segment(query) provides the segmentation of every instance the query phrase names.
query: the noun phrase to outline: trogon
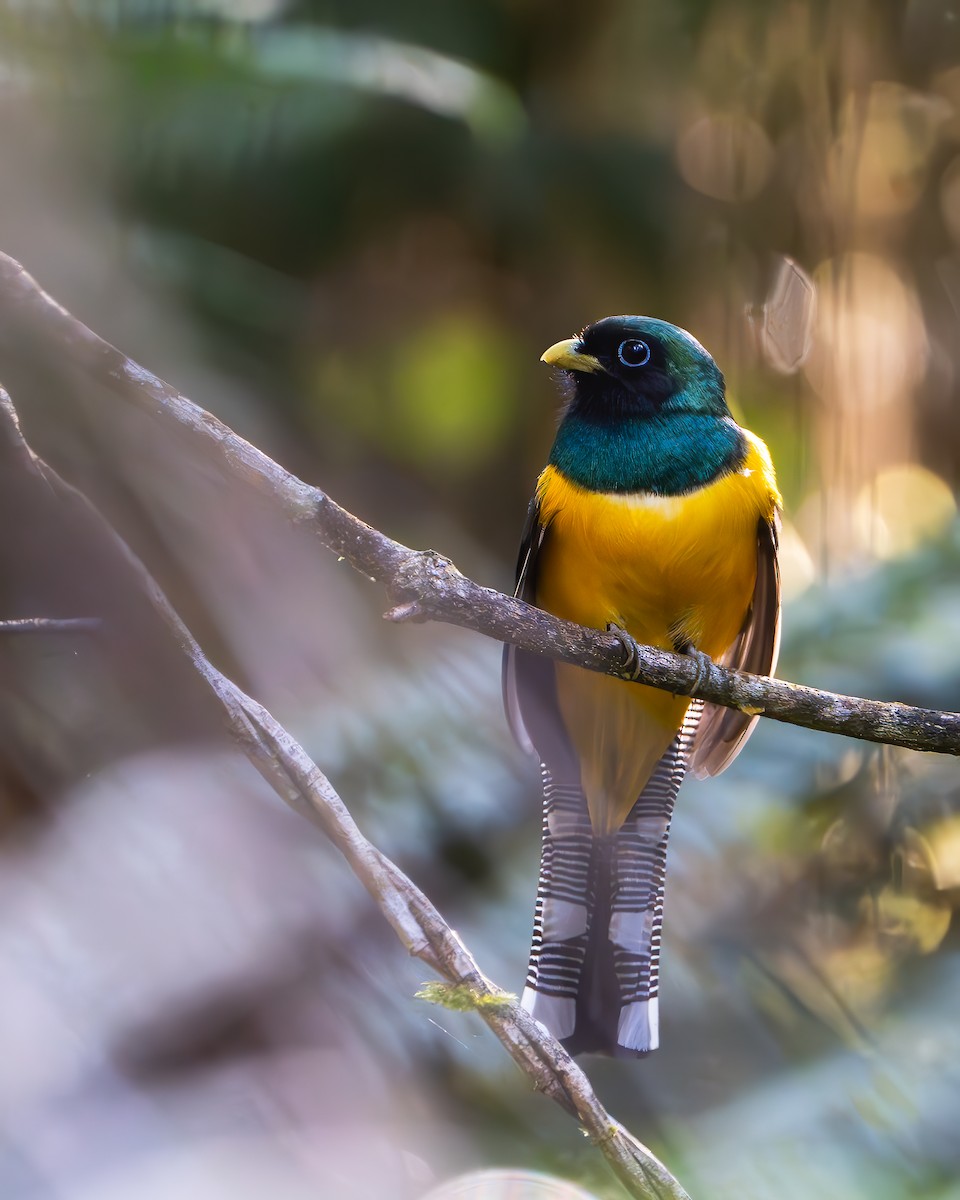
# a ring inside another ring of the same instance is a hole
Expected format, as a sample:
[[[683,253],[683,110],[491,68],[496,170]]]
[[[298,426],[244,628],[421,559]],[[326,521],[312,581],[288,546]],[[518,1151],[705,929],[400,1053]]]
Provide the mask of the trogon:
[[[659,319],[617,315],[590,325],[577,337],[554,344],[541,357],[564,381],[565,401],[549,461],[539,478],[523,535],[517,571],[517,595],[542,609],[585,626],[622,631],[623,640],[705,657],[737,669],[768,675],[775,669],[779,639],[780,589],[777,555],[780,499],[768,449],[760,439],[736,423],[726,404],[724,378],[710,354],[690,333]],[[757,717],[554,661],[508,646],[504,656],[504,706],[515,738],[539,759],[544,795],[541,865],[524,1007],[573,1053],[594,1052],[620,1057],[639,1057],[658,1046],[658,985],[667,842],[675,798],[685,772],[711,777],[728,766],[748,738]]]

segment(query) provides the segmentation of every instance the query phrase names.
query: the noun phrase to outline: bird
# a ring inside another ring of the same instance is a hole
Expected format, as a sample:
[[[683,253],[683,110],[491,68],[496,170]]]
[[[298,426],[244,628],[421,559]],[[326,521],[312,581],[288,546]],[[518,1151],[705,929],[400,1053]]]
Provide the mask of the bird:
[[[727,405],[724,377],[711,355],[689,332],[658,318],[610,316],[547,348],[540,360],[555,369],[565,395],[556,435],[529,508],[517,564],[516,596],[579,625],[617,632],[629,651],[643,643],[765,676],[775,671],[780,635],[780,581],[777,552],[782,504],[769,451],[761,439],[736,423]],[[542,850],[528,973],[520,1004],[573,1054],[592,1052],[618,1058],[640,1058],[659,1046],[659,966],[668,834],[677,792],[687,771],[704,778],[723,771],[742,749],[758,717],[505,646],[503,665],[504,706],[514,739],[539,760],[543,794]]]

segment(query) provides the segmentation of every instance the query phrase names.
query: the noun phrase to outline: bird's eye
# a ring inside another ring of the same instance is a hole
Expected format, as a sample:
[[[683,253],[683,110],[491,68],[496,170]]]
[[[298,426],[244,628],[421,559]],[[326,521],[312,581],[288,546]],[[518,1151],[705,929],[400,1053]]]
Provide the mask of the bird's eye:
[[[628,367],[640,367],[645,365],[650,361],[651,353],[649,345],[641,340],[626,340],[618,346],[617,356],[621,364]]]

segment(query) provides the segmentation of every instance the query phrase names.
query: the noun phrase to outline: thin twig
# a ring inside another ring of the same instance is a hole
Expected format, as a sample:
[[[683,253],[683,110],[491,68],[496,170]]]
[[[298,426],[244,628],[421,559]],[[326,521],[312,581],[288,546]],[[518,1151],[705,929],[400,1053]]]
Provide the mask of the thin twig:
[[[101,631],[103,624],[99,618],[25,618],[21,619],[0,620],[0,635],[42,633],[46,634],[79,633],[88,633]]]
[[[45,346],[50,353],[63,355],[130,404],[191,434],[199,447],[226,472],[243,480],[275,501],[294,523],[311,526],[320,541],[364,575],[386,587],[393,606],[386,616],[392,620],[436,620],[463,627],[547,656],[607,674],[623,674],[624,648],[618,637],[563,621],[513,598],[481,586],[461,574],[449,560],[432,551],[415,551],[381,533],[342,508],[320,489],[302,482],[181,393],[99,337],[50,297],[16,261],[0,253],[0,354],[22,354],[22,340]],[[635,676],[639,683],[808,728],[916,750],[960,755],[960,714],[843,695],[729,670],[715,664],[705,671],[689,657],[642,646]]]
[[[15,410],[7,393],[0,386],[0,433],[19,448],[18,461],[73,505],[82,507],[126,563],[178,646],[221,705],[228,732],[276,793],[289,807],[312,822],[334,843],[377,904],[407,950],[475,1000],[473,1006],[538,1090],[543,1092],[578,1120],[632,1197],[642,1200],[690,1200],[686,1192],[657,1158],[604,1110],[585,1075],[559,1043],[509,997],[486,978],[473,957],[425,894],[362,834],[336,790],[296,739],[261,705],[247,695],[210,662],[149,571],[89,500],[30,451],[20,432]]]

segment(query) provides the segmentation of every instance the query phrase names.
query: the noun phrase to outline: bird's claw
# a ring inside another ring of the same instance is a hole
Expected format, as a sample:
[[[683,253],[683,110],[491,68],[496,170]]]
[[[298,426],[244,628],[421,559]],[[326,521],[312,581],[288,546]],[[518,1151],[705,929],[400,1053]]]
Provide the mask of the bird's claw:
[[[709,677],[710,670],[714,664],[712,659],[709,655],[695,647],[691,642],[680,649],[682,653],[692,658],[696,664],[696,673],[690,689],[690,694],[696,692]]]
[[[606,625],[606,632],[614,635],[624,648],[625,660],[621,669],[620,677],[634,682],[639,679],[640,660],[638,642],[622,627],[612,622]]]

